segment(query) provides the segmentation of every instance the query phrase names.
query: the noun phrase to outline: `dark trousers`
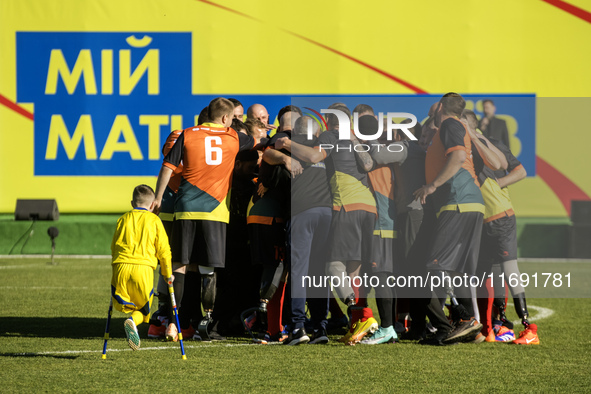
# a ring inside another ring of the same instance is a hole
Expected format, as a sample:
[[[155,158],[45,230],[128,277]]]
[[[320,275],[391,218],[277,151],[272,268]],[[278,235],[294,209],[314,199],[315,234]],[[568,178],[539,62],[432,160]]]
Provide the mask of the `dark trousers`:
[[[312,319],[317,328],[326,327],[326,319],[328,312],[329,287],[314,288],[303,286],[302,279],[306,276],[321,278],[324,274],[328,256],[328,250],[327,246],[332,214],[332,210],[327,207],[319,207],[309,209],[292,217],[288,226],[288,254],[290,258],[291,296],[291,315],[292,329],[303,328],[306,316],[305,306],[307,296]]]

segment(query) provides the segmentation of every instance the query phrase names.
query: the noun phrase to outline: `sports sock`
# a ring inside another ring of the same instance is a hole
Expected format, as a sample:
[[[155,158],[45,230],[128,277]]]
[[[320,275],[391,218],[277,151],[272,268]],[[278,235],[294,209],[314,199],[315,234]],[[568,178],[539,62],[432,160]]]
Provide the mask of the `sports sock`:
[[[139,311],[135,311],[131,313],[131,317],[137,327],[138,326],[144,322],[144,315]]]
[[[180,300],[180,307],[178,307],[179,321],[182,329],[188,329],[191,323],[191,319],[194,313],[197,308],[201,309],[201,306],[197,304],[199,288],[199,274],[194,271],[188,271],[184,276],[184,280],[183,291],[182,299],[179,300],[176,292],[176,288],[174,289],[175,293],[175,297],[177,297],[177,304]],[[178,274],[175,274],[175,283],[176,279]]]
[[[184,292],[185,274],[184,273],[174,272],[173,274],[175,278],[173,282],[173,289],[175,297],[175,301],[177,305],[177,312],[180,308]],[[175,321],[173,314],[172,307],[169,316],[170,323]]]
[[[411,328],[411,332],[417,337],[422,336],[426,326],[426,319],[427,307],[429,300],[425,298],[410,298],[409,301],[409,312],[410,318],[412,322]]]
[[[338,301],[331,295],[330,294],[329,305],[329,309],[331,316],[331,318],[341,318],[345,315],[344,314],[338,303]]]
[[[354,306],[352,307],[351,308],[351,323],[353,323],[359,321],[363,322],[367,320],[368,318],[373,317],[373,313],[372,309],[368,307]]]
[[[382,327],[388,327],[393,325],[392,307],[393,303],[393,298],[380,298],[376,300],[377,306],[380,317]]]
[[[364,307],[362,311],[362,319],[360,320],[364,321],[371,317],[374,317],[372,309],[368,307]]]
[[[486,282],[486,286],[481,286],[477,288],[477,297],[478,308],[480,312],[480,318],[479,322],[483,324],[482,332],[485,336],[492,328],[492,318],[493,296],[493,290],[491,284],[491,279],[489,278]]]
[[[269,302],[267,306],[267,330],[271,336],[275,335],[283,330],[282,319],[283,303],[284,299],[284,295],[286,284],[285,282],[281,281],[273,297]]]
[[[393,303],[393,316],[397,316],[398,318],[399,319],[408,315],[410,310],[410,299],[406,298],[397,298],[395,296],[392,298],[396,298],[396,300],[397,301]]]
[[[359,306],[367,306],[366,289],[361,286],[355,286],[352,280],[352,288],[353,292],[355,295],[355,304]]]
[[[393,309],[394,301],[392,292],[392,288],[387,286],[381,287],[379,286],[375,288],[376,303],[381,322],[381,326],[384,327],[393,326]],[[379,283],[386,283],[387,277],[391,274],[384,272],[380,272],[375,274],[379,279]]]
[[[358,321],[362,318],[362,309],[364,308],[353,306],[350,307],[351,316],[351,320],[350,322],[352,327],[353,323],[354,323]]]

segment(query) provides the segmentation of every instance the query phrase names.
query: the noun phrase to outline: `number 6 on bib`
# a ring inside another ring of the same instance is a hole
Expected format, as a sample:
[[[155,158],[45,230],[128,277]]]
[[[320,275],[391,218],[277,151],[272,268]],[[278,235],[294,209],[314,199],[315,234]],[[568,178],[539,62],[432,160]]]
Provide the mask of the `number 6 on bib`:
[[[206,136],[205,139],[205,160],[207,165],[218,165],[222,163],[222,148],[220,147],[222,144],[222,138],[218,136]],[[214,143],[220,146],[213,146]]]

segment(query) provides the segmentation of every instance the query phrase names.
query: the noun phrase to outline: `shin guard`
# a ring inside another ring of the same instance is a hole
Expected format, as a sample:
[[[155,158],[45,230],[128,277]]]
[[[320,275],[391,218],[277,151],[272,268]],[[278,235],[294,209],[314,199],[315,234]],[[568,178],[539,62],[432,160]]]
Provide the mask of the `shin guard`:
[[[185,275],[184,273],[175,272],[174,275],[173,289],[176,302],[177,300],[177,311],[181,308],[182,298],[184,293]],[[172,306],[169,309],[169,320],[172,324],[176,320],[173,315]],[[179,332],[181,327],[178,327]],[[170,306],[170,301],[169,304]]]

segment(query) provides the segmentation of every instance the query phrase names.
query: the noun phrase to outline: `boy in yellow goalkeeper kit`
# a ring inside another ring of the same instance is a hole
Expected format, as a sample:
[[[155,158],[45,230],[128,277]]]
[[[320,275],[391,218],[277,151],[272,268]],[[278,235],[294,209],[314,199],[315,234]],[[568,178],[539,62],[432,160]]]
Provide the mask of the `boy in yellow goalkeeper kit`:
[[[139,185],[133,190],[132,210],[126,213],[118,219],[117,226],[111,245],[112,257],[112,269],[111,292],[115,309],[125,313],[131,313],[131,317],[125,320],[124,326],[129,346],[134,350],[140,349],[140,340],[136,325],[149,322],[150,305],[153,297],[154,271],[160,261],[162,276],[169,281],[172,275],[171,264],[171,252],[167,235],[159,217],[152,213],[155,197],[153,189],[146,185]]]

